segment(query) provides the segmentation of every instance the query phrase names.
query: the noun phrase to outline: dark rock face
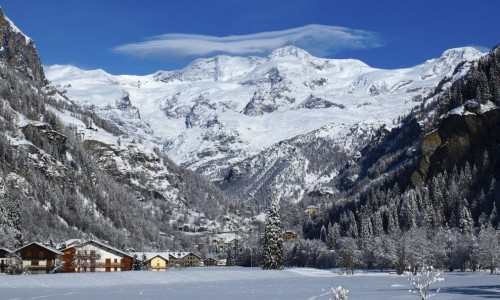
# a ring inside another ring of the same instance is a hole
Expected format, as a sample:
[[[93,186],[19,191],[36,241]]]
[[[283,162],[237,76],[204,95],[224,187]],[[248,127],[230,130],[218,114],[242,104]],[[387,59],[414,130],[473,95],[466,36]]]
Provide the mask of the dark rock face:
[[[41,85],[47,84],[47,80],[46,80],[38,53],[32,40],[27,39],[23,34],[14,29],[1,10],[0,11],[0,41],[1,45],[0,52],[0,60],[4,61],[14,69]]]
[[[422,180],[440,172],[452,170],[455,165],[462,163],[466,161],[471,161],[475,158],[483,154],[484,150],[491,149],[500,143],[500,109],[496,109],[480,114],[474,114],[470,113],[461,115],[458,114],[452,115],[442,121],[438,128],[434,131],[426,135],[422,140],[421,147],[423,158],[420,163],[419,168],[413,175],[412,180],[414,184],[419,184]]]
[[[46,152],[57,157],[63,157],[67,150],[67,137],[60,133],[51,129],[49,125],[39,125],[27,124],[22,130],[24,134],[33,144],[42,149]]]

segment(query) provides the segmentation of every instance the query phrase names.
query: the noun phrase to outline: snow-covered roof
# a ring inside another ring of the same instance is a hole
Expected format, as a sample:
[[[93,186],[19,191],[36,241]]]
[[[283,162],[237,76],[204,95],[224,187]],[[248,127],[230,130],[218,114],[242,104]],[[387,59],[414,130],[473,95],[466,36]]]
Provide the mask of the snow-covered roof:
[[[20,251],[23,249],[29,246],[36,245],[54,253],[59,255],[63,255],[64,254],[60,251],[56,249],[37,242],[34,242],[27,245],[21,247],[13,251],[16,252]]]
[[[148,260],[148,261],[156,257],[160,257],[166,260],[169,260],[169,252],[135,252],[131,254],[133,255],[137,255],[138,258],[142,258],[143,254],[144,255],[146,256],[146,260]]]
[[[9,249],[4,247],[0,247],[0,250],[3,251],[8,252],[6,253],[10,253],[13,252]]]
[[[169,256],[171,256],[175,258],[183,258],[189,255],[190,254],[192,254],[198,257],[199,259],[200,257],[190,252],[168,252]]]
[[[107,244],[105,244],[95,240],[89,240],[82,242],[79,244],[72,246],[68,247],[62,251],[73,248],[82,247],[89,244],[93,244],[99,246],[99,247],[108,249],[125,256],[131,257],[132,256],[123,251],[117,248],[111,246]]]
[[[173,251],[169,252],[136,252],[132,253],[132,255],[136,254],[140,259],[144,253],[145,254],[148,261],[158,256],[166,260],[169,260],[171,256],[172,257],[176,259],[181,258],[181,259],[191,254],[201,259],[201,257],[191,252]]]

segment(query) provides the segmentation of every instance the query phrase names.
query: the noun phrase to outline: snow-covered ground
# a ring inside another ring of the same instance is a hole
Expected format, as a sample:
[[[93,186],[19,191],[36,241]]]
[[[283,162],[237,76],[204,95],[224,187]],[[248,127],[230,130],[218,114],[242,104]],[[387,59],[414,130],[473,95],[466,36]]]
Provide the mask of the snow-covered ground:
[[[293,268],[282,271],[263,271],[257,268],[221,268],[192,268],[162,272],[133,272],[41,275],[25,276],[0,275],[0,300],[25,299],[105,299],[109,300],[118,299],[122,300],[127,299],[244,299],[332,299],[331,286],[336,287],[341,285],[350,290],[349,299],[419,299],[415,295],[409,293],[409,284],[405,277],[386,273],[363,273],[352,276],[338,275],[336,271],[301,268]],[[500,298],[500,275],[493,275],[483,272],[443,273],[444,281],[434,286],[442,291],[433,299],[489,299]]]

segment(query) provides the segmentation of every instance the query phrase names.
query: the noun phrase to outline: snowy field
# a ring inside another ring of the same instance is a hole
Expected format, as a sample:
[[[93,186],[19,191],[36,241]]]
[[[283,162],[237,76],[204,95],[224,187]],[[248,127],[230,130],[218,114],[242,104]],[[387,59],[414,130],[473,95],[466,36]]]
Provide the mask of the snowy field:
[[[415,295],[408,293],[409,287],[407,278],[393,274],[373,272],[351,276],[338,275],[335,271],[300,268],[293,268],[282,271],[265,271],[255,268],[192,268],[162,272],[136,272],[69,274],[18,276],[0,275],[0,300],[29,299],[70,299],[93,300],[104,299],[108,300],[143,299],[217,299],[221,300],[232,299],[242,300],[247,299],[271,300],[284,299],[333,299],[330,286],[343,286],[350,290],[349,299],[418,299]],[[445,281],[435,285],[442,290],[432,299],[500,299],[500,275],[490,275],[488,272],[443,273]]]

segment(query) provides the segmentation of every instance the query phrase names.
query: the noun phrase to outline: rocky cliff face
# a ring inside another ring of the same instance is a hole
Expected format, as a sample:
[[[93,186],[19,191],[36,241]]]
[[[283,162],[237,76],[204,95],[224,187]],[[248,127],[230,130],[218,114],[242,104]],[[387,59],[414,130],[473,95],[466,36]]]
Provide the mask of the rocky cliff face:
[[[454,112],[442,120],[437,129],[422,138],[421,147],[423,157],[416,172],[412,175],[412,181],[414,185],[418,185],[425,179],[440,172],[446,171],[450,171],[457,165],[459,165],[466,161],[473,161],[482,155],[485,150],[490,150],[500,144],[500,109],[493,109],[485,111],[470,112],[463,106],[454,110]]]
[[[0,59],[8,64],[12,68],[41,85],[47,84],[40,59],[35,46],[32,40],[21,32],[0,10]]]

